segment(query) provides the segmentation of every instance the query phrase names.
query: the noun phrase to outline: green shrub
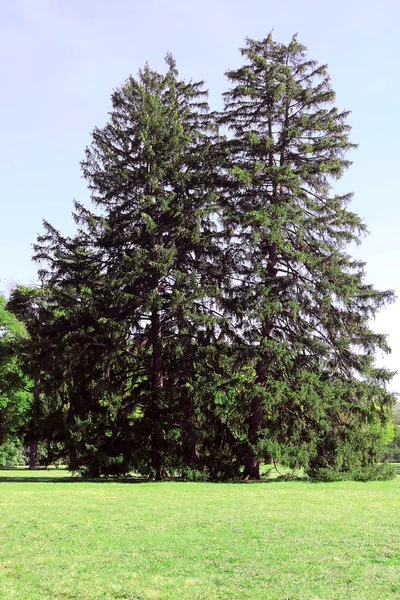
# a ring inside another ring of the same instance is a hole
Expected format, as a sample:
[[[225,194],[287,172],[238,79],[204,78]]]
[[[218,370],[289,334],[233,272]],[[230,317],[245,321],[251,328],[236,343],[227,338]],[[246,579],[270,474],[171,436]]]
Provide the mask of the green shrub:
[[[308,472],[310,479],[314,481],[329,482],[348,480],[362,481],[385,480],[395,479],[396,473],[394,466],[390,462],[385,462],[364,466],[362,467],[358,466],[352,469],[340,471],[341,470],[326,467],[314,469]]]
[[[333,468],[325,467],[310,469],[308,473],[309,478],[313,481],[329,482],[340,481],[346,478],[346,473],[341,472]]]
[[[353,470],[351,479],[358,481],[386,480],[394,479],[396,476],[396,472],[394,466],[388,462],[377,464],[367,466],[362,469]]]
[[[184,467],[181,473],[181,479],[184,481],[205,482],[210,480],[210,476],[207,469],[194,468]]]

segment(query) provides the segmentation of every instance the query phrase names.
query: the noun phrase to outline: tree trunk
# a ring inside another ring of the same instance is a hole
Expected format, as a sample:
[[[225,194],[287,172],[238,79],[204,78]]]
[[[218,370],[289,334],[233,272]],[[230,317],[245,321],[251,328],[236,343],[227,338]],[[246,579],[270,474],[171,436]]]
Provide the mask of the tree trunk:
[[[4,443],[5,433],[5,429],[4,416],[0,411],[0,446]]]
[[[248,433],[247,439],[249,444],[249,447],[245,461],[244,476],[245,479],[260,479],[260,458],[255,454],[253,446],[256,444],[260,432],[262,428],[263,418],[263,399],[261,394],[251,399],[251,413],[249,418]],[[256,365],[256,381],[261,387],[265,387],[269,365],[272,356],[267,351],[262,358]],[[263,323],[262,334],[263,339],[270,338],[273,330],[273,321],[270,318]],[[270,256],[276,251],[276,247],[271,249]]]
[[[248,430],[248,437],[249,449],[245,460],[244,479],[260,479],[260,458],[255,454],[253,446],[256,444],[260,432],[262,428],[263,418],[263,403],[262,394],[252,399]],[[258,362],[256,368],[256,381],[261,387],[265,387],[268,372],[272,358],[268,350]],[[277,246],[275,242],[267,246],[266,251],[268,252],[267,273],[272,279],[276,278],[277,272]],[[274,326],[274,320],[271,318],[265,320],[262,327],[261,339],[265,340],[271,338]],[[278,187],[276,182],[273,182],[273,202],[277,201]],[[271,154],[269,158],[270,165],[273,165],[273,159]],[[272,124],[269,122],[270,135],[272,136]]]
[[[260,459],[256,455],[254,451],[253,446],[257,441],[260,430],[261,431],[263,419],[263,399],[261,395],[252,398],[251,407],[251,411],[248,428],[248,438],[249,447],[245,461],[244,478],[260,480]],[[256,365],[257,380],[256,380],[259,385],[263,387],[265,386],[267,370],[266,365],[261,361]]]
[[[33,393],[32,416],[32,427],[34,438],[31,442],[30,446],[29,459],[29,469],[36,469],[38,466],[38,452],[37,429],[37,424],[38,416],[40,408],[40,380],[39,376],[35,376],[34,381]]]
[[[29,450],[29,469],[36,469],[38,465],[38,445],[36,440],[31,442]]]
[[[161,412],[159,406],[159,392],[163,386],[163,373],[162,354],[160,317],[157,308],[154,308],[151,315],[152,338],[152,386],[153,392],[151,416],[154,424],[154,429],[151,435],[153,449],[153,467],[156,473],[155,477],[157,481],[167,478],[167,474],[164,462],[165,448],[165,434],[162,428]]]
[[[181,397],[182,421],[181,425],[182,445],[182,452],[183,464],[190,469],[195,467],[198,459],[196,451],[197,439],[197,434],[194,419],[195,412],[192,397],[192,393],[185,387],[185,383],[190,380],[191,375],[193,375],[193,363],[191,358],[189,366],[186,362],[186,368],[182,367],[182,376],[179,381],[182,392]],[[181,311],[178,317],[179,329],[179,336],[184,346],[186,357],[191,356],[190,341],[189,336],[181,332],[185,329],[185,320]]]
[[[182,448],[184,465],[190,468],[194,468],[197,463],[197,458],[196,447],[197,437],[194,422],[194,406],[188,394],[186,394],[183,410],[182,431]]]

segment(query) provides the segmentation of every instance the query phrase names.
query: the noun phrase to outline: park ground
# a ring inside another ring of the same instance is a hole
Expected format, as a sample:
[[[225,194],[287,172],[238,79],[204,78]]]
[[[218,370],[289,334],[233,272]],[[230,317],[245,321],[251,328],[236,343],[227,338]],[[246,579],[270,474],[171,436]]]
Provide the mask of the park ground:
[[[388,482],[357,482],[313,483],[302,481],[224,484],[200,483],[143,483],[107,481],[89,482],[71,477],[64,471],[44,471],[2,470],[0,477],[0,600],[47,600],[247,599],[278,600],[393,600],[400,597],[400,477]]]

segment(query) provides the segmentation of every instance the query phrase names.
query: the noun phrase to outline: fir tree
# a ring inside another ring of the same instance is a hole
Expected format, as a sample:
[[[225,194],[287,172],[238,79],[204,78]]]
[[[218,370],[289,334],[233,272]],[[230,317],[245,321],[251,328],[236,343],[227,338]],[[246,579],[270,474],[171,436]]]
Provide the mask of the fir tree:
[[[218,273],[215,263],[219,253],[213,218],[215,196],[211,184],[215,171],[212,141],[214,126],[209,114],[202,83],[189,83],[179,80],[174,60],[167,55],[168,72],[162,76],[146,66],[137,79],[131,77],[112,96],[113,106],[108,124],[102,129],[96,128],[82,164],[83,174],[92,193],[92,200],[102,211],[97,215],[77,204],[75,217],[81,229],[75,238],[66,240],[48,224],[36,247],[36,259],[48,261],[47,282],[65,293],[71,287],[80,299],[85,288],[90,295],[92,336],[100,327],[112,333],[113,343],[104,343],[103,359],[122,366],[124,382],[120,381],[119,395],[131,416],[136,438],[142,438],[142,454],[158,479],[166,475],[166,457],[174,455],[171,446],[179,429],[185,462],[192,466],[196,459],[196,441],[193,406],[186,387],[194,368],[199,332],[209,331],[213,335],[216,319],[210,300],[217,293]],[[88,340],[87,352],[97,344]],[[134,368],[125,358],[133,355]],[[70,308],[77,315],[77,308]]]
[[[392,292],[380,292],[364,282],[364,264],[351,258],[345,251],[350,243],[358,243],[366,228],[360,218],[346,208],[352,194],[338,195],[332,191],[332,184],[350,164],[345,154],[355,146],[349,140],[348,112],[340,112],[334,105],[335,95],[325,66],[307,58],[306,49],[294,37],[288,45],[276,43],[270,35],[263,41],[248,40],[242,51],[245,62],[241,68],[226,73],[233,87],[225,94],[225,110],[219,120],[233,133],[227,145],[227,179],[222,200],[226,227],[231,233],[227,251],[232,275],[232,284],[225,292],[225,308],[242,331],[243,342],[253,350],[257,386],[253,389],[248,428],[248,451],[244,476],[259,478],[259,460],[296,446],[300,457],[302,444],[306,442],[325,410],[323,395],[313,394],[315,401],[309,418],[301,398],[302,382],[309,372],[320,382],[329,379],[352,388],[359,379],[365,387],[363,410],[385,420],[385,404],[392,402],[384,388],[391,374],[374,366],[374,354],[377,349],[388,351],[385,336],[374,333],[369,324],[378,309],[393,298]],[[290,430],[304,422],[304,433],[298,439]],[[353,411],[361,408],[354,396],[350,406]],[[323,441],[318,446],[314,453],[321,453]],[[322,385],[314,379],[314,390]]]
[[[93,475],[126,473],[131,469],[162,479],[168,471],[206,469],[213,478],[236,477],[244,461],[244,476],[258,478],[260,460],[275,457],[292,466],[304,466],[314,476],[329,470],[340,475],[354,466],[362,470],[378,458],[385,424],[393,399],[385,389],[391,373],[374,365],[375,350],[388,351],[385,336],[374,333],[369,324],[379,308],[394,298],[390,292],[380,292],[364,282],[364,265],[347,255],[347,245],[358,242],[366,227],[347,207],[352,195],[334,195],[331,185],[350,164],[345,155],[352,147],[346,113],[337,111],[326,67],[306,58],[306,49],[294,39],[286,46],[268,38],[260,42],[247,40],[244,66],[227,74],[234,87],[225,94],[226,106],[218,121],[232,133],[227,140],[218,139],[214,116],[209,113],[203,84],[180,81],[172,56],[167,56],[168,72],[160,75],[146,66],[137,79],[130,77],[113,95],[109,123],[95,129],[82,166],[97,212],[75,205],[78,234],[68,239],[45,221],[45,232],[37,241],[35,259],[44,261],[42,297],[14,296],[14,312],[30,323],[30,348],[26,352],[28,373],[40,380],[34,430],[50,443],[62,444],[71,467]]]

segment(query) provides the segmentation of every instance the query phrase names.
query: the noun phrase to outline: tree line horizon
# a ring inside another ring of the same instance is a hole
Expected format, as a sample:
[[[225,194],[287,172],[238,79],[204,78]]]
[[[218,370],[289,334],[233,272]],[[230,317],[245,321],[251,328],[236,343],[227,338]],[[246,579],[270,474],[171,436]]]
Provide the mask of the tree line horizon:
[[[224,110],[210,111],[203,82],[181,80],[173,56],[166,55],[166,73],[154,72],[147,63],[136,78],[131,75],[111,96],[112,106],[106,126],[95,128],[80,168],[91,194],[92,208],[74,202],[75,235],[65,236],[46,221],[34,247],[40,287],[17,286],[4,306],[0,352],[0,446],[7,436],[19,436],[31,445],[33,466],[38,441],[47,446],[48,459],[63,459],[70,468],[90,476],[123,475],[133,471],[161,480],[178,473],[185,478],[260,479],[260,465],[274,459],[292,468],[302,468],[311,478],[330,479],[391,476],[390,469],[379,464],[384,444],[388,441],[395,396],[386,389],[394,373],[376,365],[376,351],[390,352],[385,335],[374,332],[370,324],[377,311],[395,299],[392,291],[379,291],[365,281],[365,264],[348,255],[349,244],[360,243],[367,226],[349,208],[352,194],[335,194],[334,183],[351,164],[346,154],[356,146],[349,139],[348,111],[338,110],[326,65],[310,59],[295,35],[288,44],[277,43],[270,34],[263,40],[246,39],[242,66],[226,73],[230,88],[223,94]]]

